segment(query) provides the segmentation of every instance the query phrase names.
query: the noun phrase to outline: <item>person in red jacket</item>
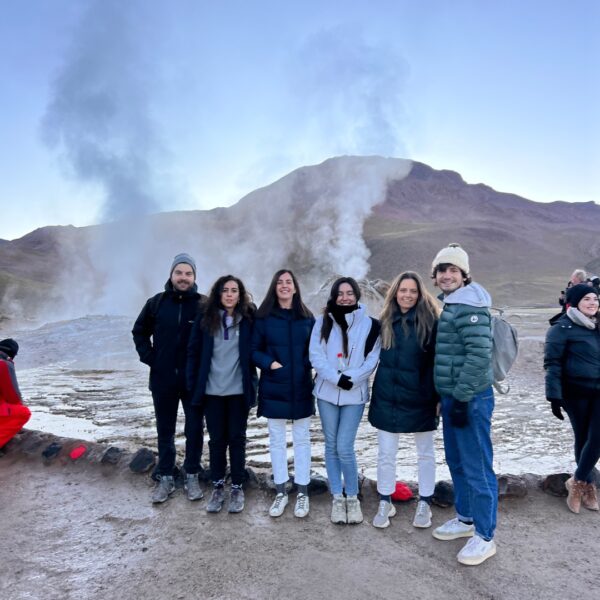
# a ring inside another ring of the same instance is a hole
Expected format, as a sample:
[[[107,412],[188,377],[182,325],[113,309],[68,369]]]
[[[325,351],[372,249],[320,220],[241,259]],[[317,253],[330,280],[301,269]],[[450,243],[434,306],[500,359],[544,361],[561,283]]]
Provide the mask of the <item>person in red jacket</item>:
[[[17,353],[19,346],[15,340],[9,338],[0,341],[0,449],[19,432],[31,416],[30,410],[23,404],[17,381],[13,360]]]

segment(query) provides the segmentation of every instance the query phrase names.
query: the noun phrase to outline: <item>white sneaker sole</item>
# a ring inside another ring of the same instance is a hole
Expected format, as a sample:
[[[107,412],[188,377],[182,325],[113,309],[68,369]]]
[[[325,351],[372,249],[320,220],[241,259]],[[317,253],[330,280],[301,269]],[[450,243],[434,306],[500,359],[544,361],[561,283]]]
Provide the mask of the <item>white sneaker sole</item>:
[[[448,541],[463,538],[468,538],[474,536],[474,526],[471,530],[462,532],[452,533],[447,533],[439,532],[437,529],[432,532],[433,537],[439,540]]]
[[[476,566],[482,563],[489,558],[496,554],[496,546],[494,545],[490,550],[483,555],[475,557],[461,557],[460,553],[456,556],[459,563],[470,566]]]
[[[430,519],[427,524],[419,524],[414,521],[412,523],[415,528],[423,528],[423,529],[431,527],[432,523]]]

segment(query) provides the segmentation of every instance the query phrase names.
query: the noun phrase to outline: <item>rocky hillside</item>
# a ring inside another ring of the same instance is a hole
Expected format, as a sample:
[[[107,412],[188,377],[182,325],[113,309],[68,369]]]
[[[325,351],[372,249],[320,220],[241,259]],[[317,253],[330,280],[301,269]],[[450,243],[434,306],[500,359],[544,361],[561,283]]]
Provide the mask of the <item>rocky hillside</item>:
[[[336,272],[371,280],[390,279],[404,269],[414,269],[428,276],[432,256],[448,242],[459,242],[470,252],[473,277],[490,290],[497,305],[552,305],[573,268],[582,267],[595,272],[600,271],[600,206],[594,203],[537,203],[512,194],[500,193],[483,184],[467,184],[456,172],[435,170],[418,162],[374,157],[338,157],[315,166],[302,167],[270,185],[252,192],[230,208],[158,214],[126,222],[89,227],[44,227],[14,241],[0,241],[0,315],[33,316],[50,311],[52,317],[68,316],[97,312],[130,313],[165,282],[171,257],[184,248],[194,254],[199,264],[199,286],[205,290],[220,273],[231,272],[241,275],[260,301],[272,273],[283,264],[295,269],[301,277],[305,292],[315,293]]]

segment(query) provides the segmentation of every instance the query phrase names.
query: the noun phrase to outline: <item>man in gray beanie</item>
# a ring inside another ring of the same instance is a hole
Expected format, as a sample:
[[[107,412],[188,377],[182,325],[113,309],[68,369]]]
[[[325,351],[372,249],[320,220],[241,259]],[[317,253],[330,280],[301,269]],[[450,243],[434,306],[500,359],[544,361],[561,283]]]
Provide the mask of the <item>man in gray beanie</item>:
[[[185,416],[186,449],[184,466],[185,474],[185,486],[189,500],[199,500],[204,496],[199,484],[200,462],[203,444],[203,417],[199,408],[191,405],[185,379],[188,338],[203,297],[198,293],[196,283],[196,263],[190,255],[184,253],[176,255],[172,262],[169,277],[163,292],[155,295],[147,301],[135,323],[132,332],[135,345],[141,361],[150,366],[150,387],[154,405],[158,438],[158,464],[154,473],[157,485],[152,494],[152,501],[157,504],[166,501],[175,489],[174,478],[176,472],[175,461],[176,457],[175,438],[178,408],[181,400]]]
[[[493,538],[496,525],[497,501],[497,483],[492,463],[493,457],[490,426],[494,405],[492,361],[492,344],[490,307],[492,299],[484,288],[471,280],[468,254],[457,244],[450,244],[438,253],[432,263],[432,276],[434,283],[442,292],[440,299],[445,303],[438,323],[434,367],[434,379],[436,388],[441,397],[445,454],[454,485],[456,516],[433,531],[433,536],[438,539],[450,540],[466,537],[471,538],[457,556],[458,562],[468,565],[478,565],[497,552]]]

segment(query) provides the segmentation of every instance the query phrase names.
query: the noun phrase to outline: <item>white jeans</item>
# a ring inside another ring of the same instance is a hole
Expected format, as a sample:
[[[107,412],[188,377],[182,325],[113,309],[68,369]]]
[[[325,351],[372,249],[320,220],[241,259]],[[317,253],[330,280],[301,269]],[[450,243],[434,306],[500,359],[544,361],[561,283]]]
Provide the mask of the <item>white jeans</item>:
[[[383,495],[390,495],[395,491],[396,479],[396,459],[400,434],[378,430],[377,491]],[[427,497],[433,495],[435,486],[435,475],[436,467],[434,445],[434,431],[414,433],[417,455],[419,495]]]
[[[311,451],[310,446],[310,417],[292,421],[292,431],[294,462],[294,482],[299,485],[308,485],[310,481]],[[287,482],[289,478],[287,455],[286,428],[287,419],[278,419],[268,418],[269,441],[273,475],[275,484],[281,484]]]

